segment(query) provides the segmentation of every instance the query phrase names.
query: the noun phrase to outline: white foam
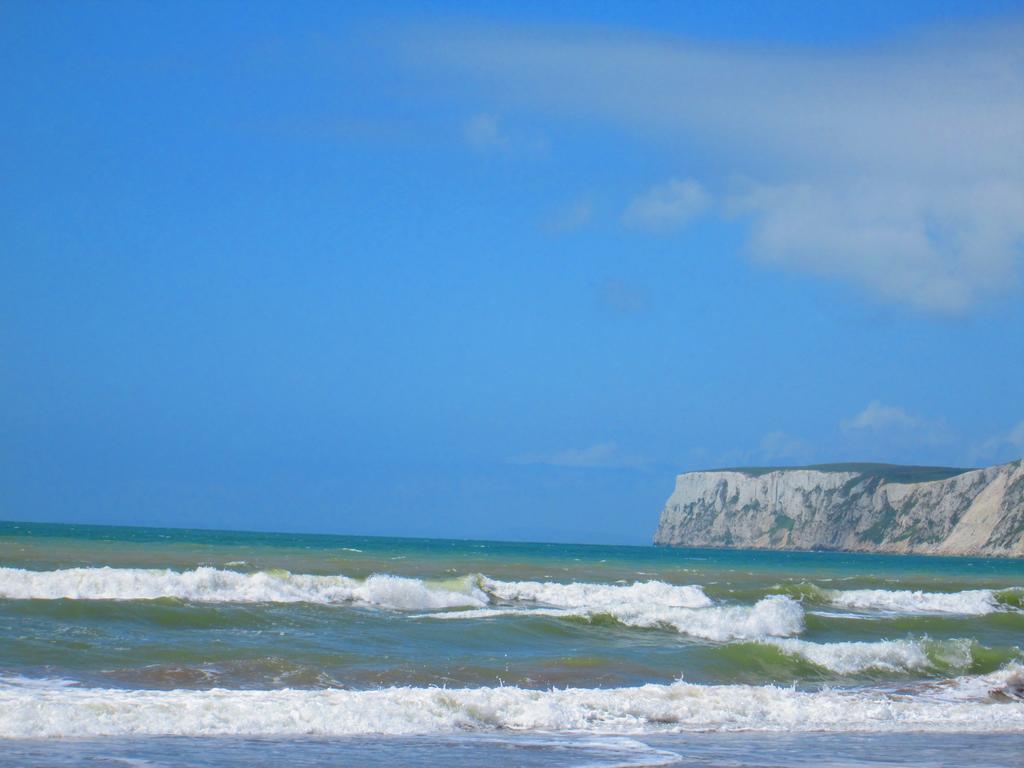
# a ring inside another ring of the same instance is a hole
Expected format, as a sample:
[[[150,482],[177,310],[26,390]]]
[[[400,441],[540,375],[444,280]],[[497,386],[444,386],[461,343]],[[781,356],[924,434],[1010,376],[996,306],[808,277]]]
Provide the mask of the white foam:
[[[799,634],[803,628],[803,610],[797,602],[785,596],[768,596],[752,606],[734,605],[715,605],[698,585],[677,586],[658,581],[640,582],[624,585],[542,582],[508,582],[480,577],[479,584],[484,591],[500,600],[511,602],[512,606],[438,614],[438,618],[485,618],[502,615],[573,616],[590,619],[602,615],[608,615],[629,626],[648,628],[671,628],[685,635],[716,641],[724,641]]]
[[[462,579],[455,589],[452,582],[447,582],[445,586],[433,585],[418,579],[386,575],[374,575],[359,584],[354,593],[356,602],[400,610],[415,611],[482,606],[488,604],[488,597],[467,579]]]
[[[804,629],[804,613],[799,603],[785,596],[769,596],[750,606],[736,605],[720,606],[698,609],[645,607],[635,606],[613,613],[618,620],[630,626],[647,627],[668,626],[685,635],[721,642],[740,639],[751,639],[767,637],[784,637],[798,634]]]
[[[763,640],[788,654],[800,656],[821,667],[840,674],[853,674],[873,670],[899,673],[940,668],[951,670],[965,670],[972,664],[972,641],[967,639],[938,640],[922,639],[886,640],[871,642],[849,642],[817,643],[794,638]]]
[[[823,590],[827,600],[833,605],[848,609],[877,610],[895,613],[917,614],[928,613],[974,615],[984,615],[1003,609],[993,591],[987,589],[971,590],[948,593],[907,590],[862,589],[858,590]]]
[[[637,582],[627,585],[573,582],[568,584],[552,582],[518,581],[510,582],[480,577],[479,582],[481,588],[501,600],[521,602],[525,601],[541,603],[550,606],[572,608],[586,607],[596,611],[606,608],[620,607],[624,604],[640,604],[666,607],[699,608],[710,606],[712,601],[699,586],[693,585],[678,586],[658,581]]]
[[[647,628],[670,628],[682,634],[714,641],[788,636],[798,634],[803,630],[803,611],[799,603],[786,596],[769,596],[752,605],[715,605],[699,586],[676,586],[654,581],[626,585],[538,582],[503,582],[481,577],[479,582],[482,589],[496,598],[512,603],[504,606],[430,614],[429,618],[452,619],[483,619],[501,616],[536,616],[592,618],[607,615],[628,626]]]
[[[432,583],[418,579],[378,574],[361,581],[341,575],[294,574],[281,570],[247,573],[204,566],[187,571],[101,567],[38,571],[0,567],[0,599],[146,600],[172,598],[201,603],[296,603],[349,604],[398,610],[425,612],[470,609],[438,616],[445,618],[481,618],[507,614],[591,617],[608,614],[624,624],[637,627],[670,627],[686,635],[719,641],[799,634],[803,627],[803,610],[797,602],[785,596],[770,596],[751,606],[714,604],[698,585],[675,586],[657,580],[624,585],[542,582],[506,582],[479,576]]]
[[[806,691],[771,686],[671,684],[611,689],[528,690],[515,687],[456,689],[402,687],[362,691],[336,690],[208,690],[144,691],[79,688],[32,688],[0,685],[0,738],[148,735],[310,735],[405,734],[505,730],[615,734],[694,731],[956,731],[1024,733],[1024,704],[989,694],[1020,683],[1022,668],[1015,663],[992,675],[954,680],[921,696],[870,689]]]
[[[397,610],[436,610],[458,607],[479,607],[488,604],[488,598],[467,578],[459,584],[432,585],[421,580],[388,575],[375,575],[361,581],[338,575],[292,574],[286,571],[265,571],[248,573],[205,567],[185,571],[138,569],[120,569],[104,567],[37,571],[0,567],[0,598],[21,599],[136,600],[173,598],[202,603],[304,602],[329,604],[342,603],[382,607]]]

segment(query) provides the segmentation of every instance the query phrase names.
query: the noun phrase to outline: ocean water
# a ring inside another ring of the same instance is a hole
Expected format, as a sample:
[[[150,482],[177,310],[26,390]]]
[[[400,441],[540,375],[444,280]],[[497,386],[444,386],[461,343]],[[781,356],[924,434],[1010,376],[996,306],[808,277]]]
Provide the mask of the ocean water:
[[[403,539],[0,523],[0,766],[94,765],[197,766],[271,765],[436,766],[830,765],[999,766],[1024,765],[1024,561],[1010,560],[764,552]]]

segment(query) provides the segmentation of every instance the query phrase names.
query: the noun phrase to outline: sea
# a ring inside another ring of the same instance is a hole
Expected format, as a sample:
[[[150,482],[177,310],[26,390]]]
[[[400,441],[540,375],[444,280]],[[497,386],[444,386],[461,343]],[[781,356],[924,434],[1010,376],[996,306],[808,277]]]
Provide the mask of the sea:
[[[1013,560],[308,535],[0,522],[0,766],[489,766],[964,766],[1024,766],[1024,560]]]

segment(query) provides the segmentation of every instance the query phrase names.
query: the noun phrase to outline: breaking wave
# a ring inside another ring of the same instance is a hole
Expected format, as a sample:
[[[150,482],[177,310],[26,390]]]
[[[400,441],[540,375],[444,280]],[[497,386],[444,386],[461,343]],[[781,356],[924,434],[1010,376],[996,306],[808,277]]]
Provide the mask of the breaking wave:
[[[797,602],[786,596],[769,596],[752,605],[715,605],[698,585],[677,586],[658,581],[639,582],[628,585],[521,581],[507,582],[480,576],[477,583],[483,591],[503,605],[491,607],[426,614],[430,618],[453,619],[483,619],[501,616],[544,616],[593,620],[608,616],[626,626],[645,628],[669,628],[685,635],[715,641],[724,641],[799,634],[803,629],[804,612]]]
[[[948,680],[910,693],[870,689],[803,691],[775,686],[670,684],[608,689],[571,688],[540,691],[510,687],[459,689],[401,687],[372,690],[152,691],[69,687],[62,681],[51,686],[0,683],[0,738],[144,735],[307,735],[408,734],[506,729],[613,734],[700,731],[937,731],[1024,732],[1024,667],[1013,663],[993,674]]]
[[[771,595],[752,605],[715,605],[698,585],[677,586],[657,581],[639,582],[629,585],[610,584],[500,581],[477,575],[441,582],[378,574],[361,581],[340,575],[326,576],[273,571],[248,573],[204,567],[186,571],[110,568],[106,567],[37,571],[0,567],[0,598],[44,600],[149,600],[170,598],[199,603],[296,603],[345,604],[415,612],[431,618],[486,618],[505,615],[531,615],[593,619],[609,616],[623,625],[644,628],[670,628],[684,635],[715,641],[792,636],[804,630],[804,613],[799,603],[787,596]]]
[[[868,589],[846,590],[825,589],[813,584],[800,584],[781,590],[788,595],[851,610],[864,610],[903,614],[934,614],[983,615],[1020,607],[1024,589],[1012,588],[1002,590],[980,589],[951,592],[928,592],[920,590],[900,590]]]
[[[572,582],[568,584],[553,582],[519,581],[509,582],[480,577],[478,582],[481,589],[501,600],[515,602],[529,601],[556,607],[570,608],[587,607],[595,611],[619,607],[625,604],[641,604],[675,608],[704,608],[713,604],[700,586],[692,585],[678,586],[658,581],[637,582],[629,585]]]
[[[919,639],[817,643],[794,638],[762,640],[786,654],[800,657],[817,666],[842,675],[849,675],[872,671],[902,673],[939,670],[949,672],[967,671],[974,662],[974,641],[967,639],[933,640],[927,638]]]
[[[735,605],[698,608],[684,608],[634,603],[587,605],[572,607],[506,607],[475,609],[425,614],[428,618],[447,619],[483,619],[501,616],[521,616],[528,615],[595,620],[607,616],[624,625],[641,628],[668,628],[688,636],[719,642],[741,639],[754,639],[766,637],[783,637],[799,634],[804,628],[804,613],[798,602],[784,596],[769,596],[751,606]]]
[[[1018,612],[1024,592],[1021,588],[970,590],[950,593],[883,589],[834,590],[806,583],[781,588],[782,594],[771,594],[751,604],[714,602],[699,585],[674,585],[659,581],[616,584],[534,581],[504,581],[479,575],[436,581],[382,574],[356,579],[341,575],[294,574],[284,570],[245,572],[204,566],[185,571],[102,567],[37,571],[0,566],[0,599],[106,601],[175,599],[192,603],[293,603],[336,604],[408,612],[433,619],[483,619],[502,616],[541,616],[599,621],[607,619],[629,627],[670,629],[686,636],[720,642],[792,637],[804,631],[804,601],[848,610],[892,614],[984,615],[995,612]],[[913,666],[908,654],[901,667]]]
[[[87,600],[146,600],[170,598],[202,603],[288,603],[355,604],[399,610],[435,610],[488,605],[488,598],[470,578],[436,585],[418,579],[387,575],[374,575],[362,581],[339,575],[328,576],[290,573],[282,570],[248,573],[205,567],[185,571],[111,568],[104,567],[38,571],[0,567],[0,598],[45,600],[60,599]]]

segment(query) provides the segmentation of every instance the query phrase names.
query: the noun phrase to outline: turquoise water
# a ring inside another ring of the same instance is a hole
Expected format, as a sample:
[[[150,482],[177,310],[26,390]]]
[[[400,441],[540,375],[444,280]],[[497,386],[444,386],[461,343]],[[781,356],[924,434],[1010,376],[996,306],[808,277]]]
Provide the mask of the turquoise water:
[[[294,764],[472,764],[474,758],[502,765],[654,765],[682,758],[739,764],[799,764],[801,754],[838,760],[835,744],[867,739],[847,761],[875,759],[946,766],[971,733],[973,763],[997,765],[1024,733],[1024,562],[1011,560],[763,552],[401,539],[0,523],[0,733],[9,765],[142,760],[154,764],[234,765],[285,747]]]

